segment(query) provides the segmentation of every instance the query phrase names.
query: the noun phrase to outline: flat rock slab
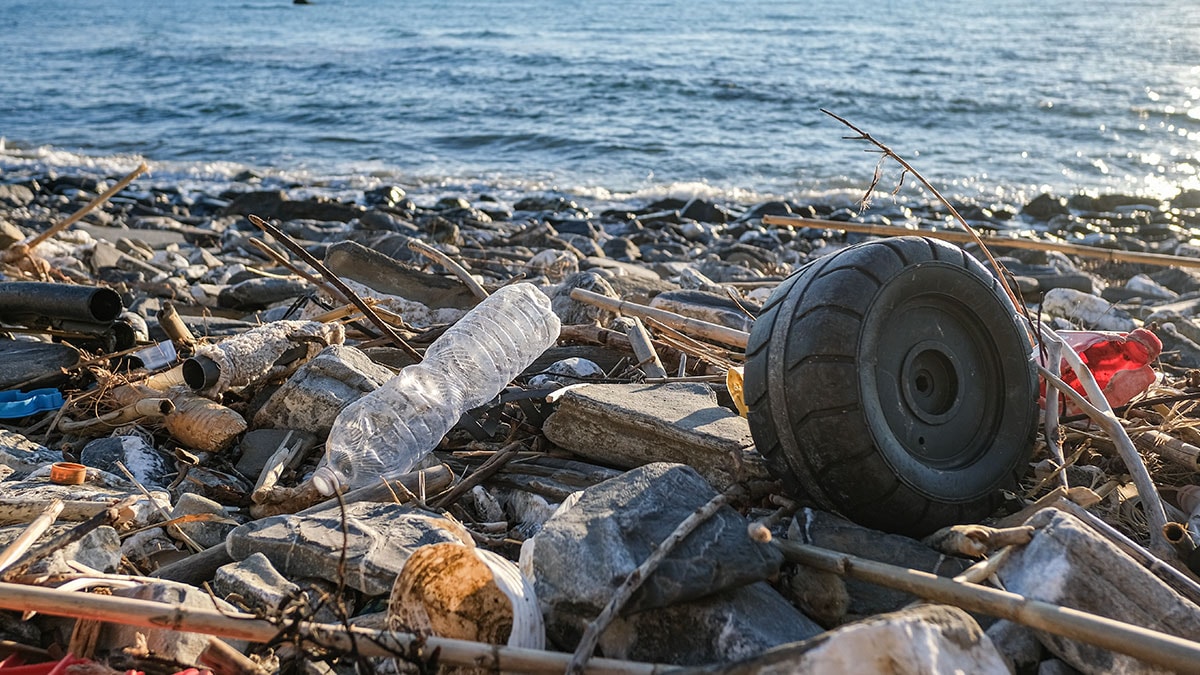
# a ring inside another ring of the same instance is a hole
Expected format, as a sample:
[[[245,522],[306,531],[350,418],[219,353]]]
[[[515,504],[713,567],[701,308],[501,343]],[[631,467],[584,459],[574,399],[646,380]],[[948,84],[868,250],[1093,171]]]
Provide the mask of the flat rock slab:
[[[366,285],[381,293],[399,296],[435,309],[447,307],[466,310],[475,306],[478,301],[464,285],[458,280],[431,274],[412,268],[384,254],[351,241],[343,241],[328,247],[324,262],[329,269],[340,276],[344,276]]]
[[[572,503],[569,499],[521,549],[521,565],[527,576],[534,578],[536,593],[547,617],[548,635],[566,642],[602,609],[618,586],[684,519],[717,495],[692,468],[677,464],[656,463],[641,467],[588,488]],[[626,607],[626,614],[678,604],[766,579],[776,573],[783,559],[775,549],[754,543],[748,537],[746,519],[727,505],[693,532],[669,554],[651,576],[647,578]]]
[[[755,449],[747,421],[735,413],[718,405],[715,393],[704,383],[670,383],[656,385],[634,384],[596,384],[567,392],[544,425],[544,433],[554,443],[583,457],[625,468],[631,468],[654,462],[672,462],[690,465],[719,490],[745,480],[772,480],[764,461]]]
[[[798,673],[966,673],[981,675],[1007,675],[1011,672],[1007,663],[970,615],[958,608],[938,605],[922,605],[914,608],[864,619],[799,643],[778,647],[756,657],[734,664],[710,667],[699,672],[727,675],[768,675]]]
[[[1043,509],[1025,523],[1038,529],[1029,544],[1014,551],[998,569],[997,574],[1007,590],[1030,598],[1076,609],[1195,641],[1200,641],[1200,609],[1161,581],[1157,577],[1079,520],[1055,509]],[[1038,638],[1050,652],[1083,673],[1100,674],[1164,672],[1134,658],[1039,631]]]
[[[449,520],[402,505],[390,504],[358,503],[346,506],[345,531],[339,509],[330,509],[306,516],[294,515],[273,516],[245,524],[233,530],[225,541],[228,552],[234,560],[243,560],[260,551],[282,575],[292,580],[312,577],[330,580],[337,580],[345,541],[345,583],[369,596],[387,595],[411,552],[421,545],[446,542],[470,542],[469,536]]]
[[[224,565],[218,569],[213,580],[213,588],[219,596],[227,600],[235,598],[241,603],[263,612],[269,613],[281,610],[286,603],[300,594],[300,587],[282,576],[262,553],[254,553],[241,562]]]

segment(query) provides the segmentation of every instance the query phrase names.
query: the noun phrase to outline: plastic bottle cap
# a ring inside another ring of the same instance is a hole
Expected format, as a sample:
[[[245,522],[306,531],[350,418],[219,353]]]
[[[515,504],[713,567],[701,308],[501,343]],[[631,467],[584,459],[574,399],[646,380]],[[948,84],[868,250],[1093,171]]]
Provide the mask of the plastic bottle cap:
[[[50,478],[53,483],[64,485],[77,485],[82,484],[86,481],[87,467],[84,465],[71,462],[59,462],[52,464],[50,472]]]

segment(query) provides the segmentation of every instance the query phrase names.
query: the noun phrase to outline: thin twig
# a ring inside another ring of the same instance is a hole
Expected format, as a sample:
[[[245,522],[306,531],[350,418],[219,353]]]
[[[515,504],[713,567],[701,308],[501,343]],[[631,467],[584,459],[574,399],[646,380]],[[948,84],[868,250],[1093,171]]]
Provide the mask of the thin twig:
[[[136,478],[122,462],[118,461],[115,465],[132,483],[142,494],[159,515],[166,521],[170,521],[171,517],[155,499],[151,496],[149,492]],[[175,525],[166,525],[165,529],[185,543],[195,554],[205,550],[189,536]]]
[[[1004,269],[996,259],[976,232],[959,213],[955,207],[918,171],[910,164],[886,145],[876,139],[867,132],[857,127],[845,119],[825,109],[821,109],[822,112],[838,121],[860,135],[856,137],[846,137],[852,140],[864,140],[874,145],[900,165],[906,172],[911,174],[936,197],[938,201],[945,205],[955,219],[971,237],[984,254],[993,268],[1000,283],[1016,307],[1021,308],[1023,304],[1007,282]],[[875,181],[872,186],[878,182],[879,167],[877,167]]]
[[[452,504],[463,495],[493,475],[501,469],[524,448],[524,441],[515,441],[502,448],[480,466],[475,472],[463,478],[461,482],[442,496],[432,505],[436,508],[443,509]]]
[[[247,216],[250,222],[275,238],[291,252],[300,258],[334,286],[347,302],[351,302],[386,336],[396,345],[417,361],[421,360],[421,355],[376,314],[372,308],[336,275],[332,272],[293,239],[258,216],[251,214]]]
[[[566,673],[573,674],[581,673],[598,644],[600,637],[642,584],[657,568],[668,555],[691,533],[715,514],[731,497],[727,492],[718,495],[684,519],[668,537],[647,557],[645,561],[629,574],[597,617],[587,627],[571,659]]]
[[[407,245],[409,249],[422,255],[440,264],[448,270],[464,284],[480,302],[488,298],[490,294],[471,276],[470,272],[443,252],[417,239],[410,239]]]

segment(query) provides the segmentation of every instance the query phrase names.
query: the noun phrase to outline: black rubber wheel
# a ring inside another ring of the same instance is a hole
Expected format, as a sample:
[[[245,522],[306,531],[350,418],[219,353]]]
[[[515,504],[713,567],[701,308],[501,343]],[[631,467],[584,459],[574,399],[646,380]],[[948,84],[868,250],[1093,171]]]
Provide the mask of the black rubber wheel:
[[[1038,424],[1037,374],[1029,358],[1031,345],[1014,317],[1014,307],[990,271],[959,248],[933,239],[903,237],[858,244],[808,264],[779,285],[752,329],[745,368],[745,395],[750,425],[757,448],[789,491],[869,527],[918,537],[950,524],[976,522],[999,506],[999,489],[1014,486],[1027,464]]]

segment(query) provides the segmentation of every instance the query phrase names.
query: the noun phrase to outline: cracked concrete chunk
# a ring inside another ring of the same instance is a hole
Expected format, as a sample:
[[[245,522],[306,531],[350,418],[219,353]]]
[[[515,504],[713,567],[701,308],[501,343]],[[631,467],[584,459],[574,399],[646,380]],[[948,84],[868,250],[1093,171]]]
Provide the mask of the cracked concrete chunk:
[[[328,435],[334,420],[342,408],[367,393],[372,392],[393,376],[392,371],[371,361],[364,353],[350,346],[333,345],[324,349],[310,361],[301,366],[270,398],[254,417],[255,426],[303,430],[320,437]]]
[[[746,419],[717,404],[716,396],[707,385],[700,383],[672,383],[656,385],[634,384],[604,384],[590,385],[567,393],[544,425],[544,432],[552,442],[583,457],[625,468],[631,468],[654,462],[672,462],[686,464],[694,468],[718,490],[743,480],[771,480],[771,476],[755,448]]]

